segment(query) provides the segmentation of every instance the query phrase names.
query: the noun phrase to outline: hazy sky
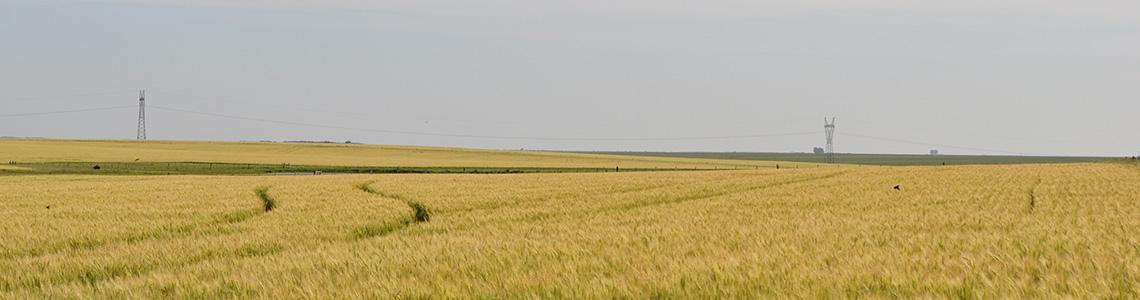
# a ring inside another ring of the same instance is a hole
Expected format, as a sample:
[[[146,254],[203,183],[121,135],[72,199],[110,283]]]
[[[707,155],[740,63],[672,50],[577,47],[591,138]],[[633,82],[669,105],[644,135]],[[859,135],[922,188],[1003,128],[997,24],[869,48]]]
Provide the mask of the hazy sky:
[[[501,149],[805,152],[824,145],[823,117],[836,117],[836,152],[977,154],[1132,156],[1140,153],[1140,2],[1136,1],[660,1],[267,1],[180,0],[170,1],[0,1],[0,136],[117,139],[135,138],[138,90],[147,89],[147,134],[150,139],[203,140],[320,140]]]

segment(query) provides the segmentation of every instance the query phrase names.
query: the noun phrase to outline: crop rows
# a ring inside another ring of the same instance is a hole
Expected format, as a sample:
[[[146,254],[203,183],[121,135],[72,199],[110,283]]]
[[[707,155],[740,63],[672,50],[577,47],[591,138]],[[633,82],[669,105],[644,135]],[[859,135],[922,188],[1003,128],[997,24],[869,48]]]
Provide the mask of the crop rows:
[[[1140,168],[1128,164],[908,167],[853,167],[822,169],[683,172],[474,175],[464,174],[408,174],[270,177],[222,176],[105,176],[71,175],[0,177],[0,298],[208,298],[231,297],[286,298],[324,297],[343,298],[445,296],[548,298],[696,298],[816,297],[1057,298],[1136,298],[1140,282]]]

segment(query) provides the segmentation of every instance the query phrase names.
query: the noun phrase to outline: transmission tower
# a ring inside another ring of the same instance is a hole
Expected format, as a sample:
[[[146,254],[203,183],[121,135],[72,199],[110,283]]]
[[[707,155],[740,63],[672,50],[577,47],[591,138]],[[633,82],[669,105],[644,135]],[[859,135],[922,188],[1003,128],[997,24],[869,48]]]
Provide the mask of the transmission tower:
[[[830,122],[825,117],[825,127],[826,140],[825,159],[825,163],[834,163],[833,140],[835,129],[835,118],[833,117]]]
[[[140,90],[139,107],[139,114],[138,121],[137,138],[139,140],[146,140],[145,117],[145,90]]]

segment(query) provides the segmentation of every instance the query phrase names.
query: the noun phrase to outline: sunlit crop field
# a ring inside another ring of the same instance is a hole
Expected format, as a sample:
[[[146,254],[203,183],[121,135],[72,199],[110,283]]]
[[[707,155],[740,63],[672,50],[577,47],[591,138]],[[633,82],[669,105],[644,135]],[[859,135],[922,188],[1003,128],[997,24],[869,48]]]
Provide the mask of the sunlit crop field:
[[[0,176],[0,298],[357,298],[380,297],[634,298],[877,297],[992,298],[1018,297],[1137,298],[1140,278],[1140,169],[1126,164],[1098,164],[926,167],[858,167],[786,170],[556,174],[411,174],[316,176]],[[420,221],[410,203],[421,204],[431,219]],[[274,207],[266,212],[266,198]]]
[[[592,168],[729,169],[772,168],[779,164],[786,168],[808,168],[837,166],[817,163],[653,157],[526,151],[511,151],[432,147],[346,144],[248,142],[218,142],[182,141],[8,139],[0,139],[0,163],[85,162],[194,162],[350,166],[421,167],[511,167],[552,168]]]

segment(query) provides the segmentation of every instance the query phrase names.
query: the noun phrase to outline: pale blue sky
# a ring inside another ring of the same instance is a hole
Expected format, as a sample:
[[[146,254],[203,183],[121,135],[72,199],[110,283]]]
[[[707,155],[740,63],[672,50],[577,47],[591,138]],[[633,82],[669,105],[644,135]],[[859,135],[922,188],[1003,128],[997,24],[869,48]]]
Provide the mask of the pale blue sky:
[[[837,117],[836,151],[863,153],[925,153],[934,148],[948,154],[999,154],[1123,156],[1140,154],[1140,6],[1132,1],[1000,1],[964,1],[942,4],[907,1],[699,1],[205,1],[40,1],[0,1],[0,135],[64,138],[134,138],[137,109],[127,108],[60,114],[13,116],[17,114],[137,105],[137,89],[148,89],[148,138],[155,139],[206,140],[351,140],[369,143],[511,149],[787,152],[823,147],[823,117]]]

